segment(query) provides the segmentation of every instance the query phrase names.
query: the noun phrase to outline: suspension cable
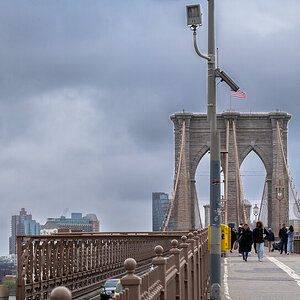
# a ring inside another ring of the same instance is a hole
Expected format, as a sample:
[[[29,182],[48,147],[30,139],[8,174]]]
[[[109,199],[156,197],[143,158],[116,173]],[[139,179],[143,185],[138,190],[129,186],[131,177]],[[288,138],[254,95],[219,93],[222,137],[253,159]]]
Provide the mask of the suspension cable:
[[[235,157],[236,171],[237,175],[236,177],[236,181],[238,185],[236,191],[237,189],[237,209],[238,219],[238,223],[240,223],[240,205],[242,205],[242,211],[244,220],[242,221],[247,222],[247,218],[245,208],[244,202],[244,198],[242,184],[240,170],[238,155],[237,141],[236,136],[236,129],[235,122],[234,120],[232,121],[233,131],[234,143],[235,153]]]
[[[164,232],[166,231],[169,224],[170,219],[172,211],[174,206],[175,198],[177,190],[179,178],[181,167],[182,160],[183,154],[183,150],[185,146],[185,120],[183,120],[182,129],[182,134],[181,145],[179,161],[177,171],[175,184],[171,203],[164,228],[163,230]]]
[[[265,202],[266,191],[267,189],[266,190],[267,184],[267,176],[266,174],[264,185],[262,197],[260,206],[259,211],[258,220],[262,220],[262,210],[264,206]]]
[[[276,125],[277,129],[277,133],[279,142],[282,155],[286,172],[287,174],[290,186],[293,196],[295,202],[299,213],[300,213],[300,205],[297,198],[295,191],[292,184],[292,180],[291,180],[287,163],[286,156],[284,152],[283,144],[282,142],[280,129],[278,120],[277,119]]]

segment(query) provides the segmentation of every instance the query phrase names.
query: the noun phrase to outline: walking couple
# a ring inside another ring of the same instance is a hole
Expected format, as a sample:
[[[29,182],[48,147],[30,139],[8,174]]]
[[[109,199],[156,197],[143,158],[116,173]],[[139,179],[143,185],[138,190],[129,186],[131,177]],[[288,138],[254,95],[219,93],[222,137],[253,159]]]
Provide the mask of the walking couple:
[[[258,256],[258,260],[261,262],[263,258],[264,248],[264,241],[268,238],[268,234],[267,230],[263,227],[263,223],[259,220],[256,224],[256,228],[252,232],[247,224],[244,224],[243,229],[242,231],[241,229],[240,244],[241,249],[243,256],[243,260],[247,263],[248,255],[251,251],[252,245],[253,242],[255,244],[255,248],[257,252]]]

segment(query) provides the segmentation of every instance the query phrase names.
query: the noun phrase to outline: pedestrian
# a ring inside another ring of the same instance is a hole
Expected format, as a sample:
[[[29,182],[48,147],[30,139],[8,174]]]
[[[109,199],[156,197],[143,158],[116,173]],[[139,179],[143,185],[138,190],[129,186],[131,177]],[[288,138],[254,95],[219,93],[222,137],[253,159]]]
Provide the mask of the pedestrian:
[[[287,253],[287,247],[288,235],[287,231],[286,224],[283,224],[281,229],[279,230],[280,246],[280,254],[284,253],[283,252],[283,248],[285,252],[286,255]]]
[[[245,230],[241,231],[241,248],[243,256],[243,259],[246,263],[247,261],[248,255],[251,251],[253,240],[252,236],[252,232],[247,224],[244,224],[243,229]]]
[[[231,227],[231,248],[230,252],[232,253],[233,246],[236,240],[236,232],[235,228]]]
[[[253,231],[253,240],[255,244],[256,242],[256,250],[258,255],[258,259],[261,263],[262,262],[264,251],[264,242],[267,238],[268,237],[268,233],[266,229],[263,226],[263,225],[262,221],[257,221],[256,226],[256,227]]]
[[[240,224],[238,228],[238,240],[239,246],[238,253],[239,251],[239,256],[242,256],[242,253],[240,243],[241,234],[244,229],[243,226],[245,224],[241,223]]]
[[[269,252],[271,252],[272,243],[275,241],[275,237],[274,233],[273,233],[271,228],[269,228],[268,231],[268,235],[267,239],[268,243]]]
[[[294,252],[294,229],[292,225],[290,225],[288,233],[288,238],[287,251],[288,256],[289,254]]]

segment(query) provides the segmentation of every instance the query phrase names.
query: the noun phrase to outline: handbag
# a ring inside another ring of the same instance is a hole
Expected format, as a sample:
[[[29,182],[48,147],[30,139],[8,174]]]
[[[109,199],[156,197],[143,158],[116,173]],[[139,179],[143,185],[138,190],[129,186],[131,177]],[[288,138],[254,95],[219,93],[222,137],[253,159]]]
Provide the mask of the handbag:
[[[235,241],[234,244],[233,248],[235,249],[233,250],[237,250],[238,248],[238,241]]]

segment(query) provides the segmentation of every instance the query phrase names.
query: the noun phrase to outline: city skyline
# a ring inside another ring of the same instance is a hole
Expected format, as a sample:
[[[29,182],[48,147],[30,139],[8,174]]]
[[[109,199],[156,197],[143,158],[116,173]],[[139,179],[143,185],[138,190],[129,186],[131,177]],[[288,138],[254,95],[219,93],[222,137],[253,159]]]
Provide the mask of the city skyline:
[[[25,206],[39,221],[60,214],[66,207],[75,211],[90,211],[97,214],[103,231],[151,231],[151,192],[156,191],[172,192],[174,176],[174,148],[173,125],[168,116],[179,111],[206,112],[206,65],[194,53],[191,31],[186,26],[185,5],[200,2],[203,9],[203,27],[198,30],[199,47],[205,53],[207,48],[207,20],[206,1],[133,1],[129,4],[122,1],[80,1],[49,1],[44,3],[23,1],[0,1],[0,33],[2,44],[0,51],[0,89],[1,93],[0,110],[0,236],[2,243],[0,254],[6,254],[9,234],[10,217]],[[298,149],[300,118],[298,72],[300,43],[298,39],[300,28],[298,14],[300,2],[293,0],[283,8],[280,1],[245,1],[224,0],[216,6],[216,39],[219,50],[219,62],[247,94],[247,98],[243,100],[232,99],[233,110],[244,112],[269,112],[278,109],[292,114],[289,129],[288,158],[296,188],[300,185],[300,159]],[[261,161],[254,155],[245,163],[252,171],[251,176],[245,176],[245,197],[251,201],[261,199],[263,175],[252,176],[264,170]],[[200,164],[197,180],[198,198],[201,207],[207,202],[207,157]],[[217,85],[217,102],[218,112],[229,110],[230,92],[222,83]],[[287,64],[287,57],[293,62]]]
[[[56,233],[60,230],[66,229],[75,230],[81,230],[85,232],[99,232],[100,223],[97,218],[96,214],[89,213],[85,216],[81,213],[70,213],[70,218],[67,218],[66,214],[61,216],[57,218],[52,217],[48,217],[45,222],[37,222],[37,220],[33,219],[31,212],[27,213],[26,208],[21,208],[18,215],[11,215],[11,229],[10,236],[8,242],[9,247],[9,251],[0,255],[17,254],[16,245],[16,236],[21,235],[42,235]],[[56,224],[56,230],[53,231],[53,226],[51,223],[50,230],[45,229],[50,222]],[[64,212],[67,213],[66,209]]]

